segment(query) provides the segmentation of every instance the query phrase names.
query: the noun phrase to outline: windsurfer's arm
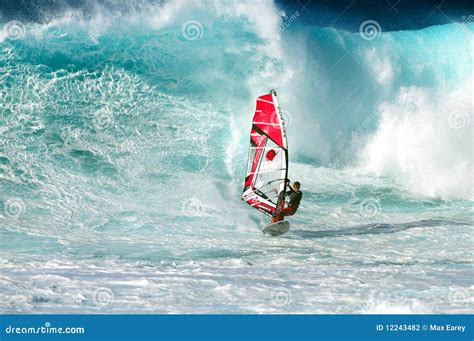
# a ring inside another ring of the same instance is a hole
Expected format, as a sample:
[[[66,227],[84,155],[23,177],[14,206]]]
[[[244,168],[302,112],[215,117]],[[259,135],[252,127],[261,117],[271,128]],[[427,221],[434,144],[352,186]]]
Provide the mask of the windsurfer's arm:
[[[290,181],[288,178],[286,184],[287,188],[286,195],[291,195],[294,191],[292,187],[290,185]]]

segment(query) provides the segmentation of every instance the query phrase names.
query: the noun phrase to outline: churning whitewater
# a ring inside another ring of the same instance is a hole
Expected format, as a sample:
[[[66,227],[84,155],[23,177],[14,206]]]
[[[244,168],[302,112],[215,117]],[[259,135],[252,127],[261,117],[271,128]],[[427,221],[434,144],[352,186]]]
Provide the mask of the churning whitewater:
[[[0,310],[7,313],[386,313],[472,313],[474,289],[472,266],[473,188],[473,23],[453,23],[409,31],[380,32],[376,39],[364,39],[359,32],[305,25],[295,14],[270,1],[223,3],[185,2],[141,5],[133,8],[95,6],[65,10],[40,21],[3,21],[0,33]],[[246,166],[250,125],[257,97],[273,88],[277,90],[288,136],[289,179],[301,181],[304,196],[296,216],[291,217],[291,231],[274,239],[259,232],[269,220],[240,201]]]

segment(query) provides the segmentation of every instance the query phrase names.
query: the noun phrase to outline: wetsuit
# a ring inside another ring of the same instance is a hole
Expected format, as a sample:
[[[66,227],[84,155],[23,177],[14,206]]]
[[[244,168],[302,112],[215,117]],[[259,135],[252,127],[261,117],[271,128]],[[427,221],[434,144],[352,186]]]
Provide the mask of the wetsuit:
[[[299,206],[300,202],[302,198],[302,191],[295,192],[292,188],[292,187],[288,185],[289,190],[284,194],[288,196],[289,196],[289,202],[288,206],[284,209],[284,200],[281,200],[280,207],[280,213],[277,214],[273,221],[276,222],[283,220],[285,216],[290,216],[295,214]],[[279,194],[282,195],[283,193]]]
[[[289,191],[286,193],[288,197],[289,195],[290,200],[288,206],[285,210],[285,215],[291,215],[295,214],[299,206],[300,202],[302,198],[302,191],[295,192],[289,185]],[[288,214],[286,214],[286,210],[288,210]]]

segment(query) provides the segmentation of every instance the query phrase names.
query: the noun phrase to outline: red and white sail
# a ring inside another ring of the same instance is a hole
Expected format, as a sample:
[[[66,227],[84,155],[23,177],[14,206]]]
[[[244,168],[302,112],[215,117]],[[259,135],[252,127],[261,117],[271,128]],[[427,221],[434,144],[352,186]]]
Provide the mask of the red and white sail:
[[[272,92],[261,96],[257,98],[256,109],[253,119],[250,137],[250,146],[247,170],[242,198],[251,206],[270,216],[275,212],[279,193],[285,190],[285,185],[288,173],[288,149],[286,133],[284,121],[280,109],[276,93],[272,89]]]

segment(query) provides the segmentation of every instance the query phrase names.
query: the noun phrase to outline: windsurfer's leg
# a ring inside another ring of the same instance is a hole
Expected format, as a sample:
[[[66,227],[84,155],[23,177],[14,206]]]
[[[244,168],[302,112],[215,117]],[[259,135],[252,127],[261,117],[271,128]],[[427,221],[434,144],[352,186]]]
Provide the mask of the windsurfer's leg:
[[[288,208],[285,208],[283,213],[284,213],[285,216],[291,216],[295,214],[295,210],[291,207],[286,207]]]
[[[272,218],[272,224],[281,221],[283,221],[285,216],[285,209],[283,205],[279,211],[279,212],[276,216]]]
[[[284,198],[284,192],[279,193],[279,197],[277,203],[277,208],[274,216],[271,221],[272,224],[280,221],[284,220],[285,203]]]
[[[284,220],[284,216],[283,212],[277,216],[273,218],[272,219],[271,223],[274,224],[272,223],[276,223],[280,221]]]
[[[276,216],[272,218],[271,222],[272,224],[284,220],[285,216],[290,216],[294,214],[295,212],[293,208],[292,207],[289,207],[285,208],[281,208],[280,213]]]

